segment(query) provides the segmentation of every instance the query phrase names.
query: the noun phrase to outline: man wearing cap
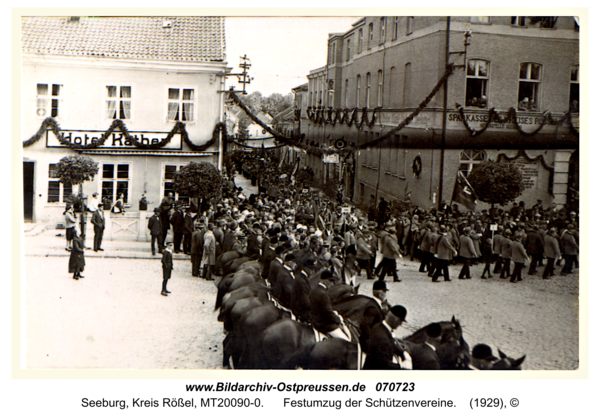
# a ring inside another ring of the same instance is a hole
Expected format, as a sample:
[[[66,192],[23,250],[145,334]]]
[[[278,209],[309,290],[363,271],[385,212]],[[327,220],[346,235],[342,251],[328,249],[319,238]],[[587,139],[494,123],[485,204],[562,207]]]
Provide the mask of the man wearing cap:
[[[558,241],[557,230],[554,226],[549,231],[544,238],[544,252],[547,259],[546,266],[542,275],[542,279],[548,279],[554,275],[554,266],[556,259],[561,259],[561,254],[559,245]]]
[[[174,202],[173,197],[173,193],[169,192],[167,196],[163,198],[163,199],[159,207],[160,212],[161,228],[161,232],[159,241],[159,245],[160,249],[164,248],[164,244],[167,236],[168,231],[170,228],[170,210],[172,209]]]
[[[184,229],[184,216],[181,210],[181,206],[178,202],[175,207],[175,210],[171,217],[170,222],[173,227],[174,249],[174,253],[179,253],[181,248],[181,242],[183,237]]]
[[[194,219],[192,216],[190,207],[188,207],[185,212],[184,220],[183,243],[183,249],[184,253],[189,255],[191,252],[191,238],[194,231]]]
[[[501,269],[500,278],[503,279],[508,278],[511,274],[510,272],[512,252],[512,242],[511,238],[512,232],[507,226],[503,232],[503,236],[504,238],[501,242],[501,254],[503,262],[502,271]]]
[[[395,282],[401,282],[397,275],[397,270],[396,259],[400,257],[399,246],[395,234],[395,227],[392,225],[388,225],[384,231],[382,231],[382,252],[383,258],[380,265],[381,270],[379,276],[379,280],[383,282],[388,272],[392,273],[394,283]]]
[[[482,370],[490,370],[492,367],[494,362],[498,360],[498,358],[494,356],[490,347],[486,344],[478,344],[473,347],[471,359],[471,365],[473,369]]]
[[[544,254],[544,250],[545,244],[539,226],[535,225],[528,229],[526,237],[524,243],[524,247],[526,248],[527,254],[531,256],[531,261],[528,273],[530,275],[535,275],[537,272],[537,266],[542,264]]]
[[[530,260],[522,243],[524,239],[524,233],[516,233],[513,241],[511,247],[511,259],[515,264],[513,272],[511,276],[510,282],[515,283],[522,280],[521,275],[521,271],[525,264]]]
[[[412,368],[418,370],[439,370],[440,366],[436,346],[439,346],[441,342],[441,325],[438,323],[430,323],[425,330],[425,341],[420,343],[403,342],[410,351],[412,360]]]
[[[471,260],[477,257],[476,251],[470,236],[471,232],[471,227],[465,227],[462,234],[459,239],[460,244],[459,251],[459,255],[463,261],[463,266],[459,274],[459,279],[471,279],[470,268]]]
[[[385,282],[377,280],[373,284],[372,289],[372,293],[375,299],[379,305],[381,309],[381,313],[380,320],[384,319],[391,306],[387,300],[387,293],[388,289]]]
[[[196,226],[195,230],[192,235],[191,242],[191,254],[192,272],[192,276],[196,277],[200,277],[200,266],[203,254],[204,236],[206,226],[203,218]]]
[[[103,203],[98,203],[95,211],[92,216],[91,222],[94,226],[94,240],[93,249],[95,252],[100,251],[104,251],[101,247],[102,240],[105,227],[105,218],[103,210]]]
[[[162,232],[161,221],[159,214],[159,208],[154,208],[154,213],[149,219],[148,224],[148,228],[151,234],[151,247],[152,255],[155,255],[155,244],[158,243],[158,251],[162,253],[163,247],[160,241],[160,237]]]
[[[235,232],[237,228],[237,223],[234,221],[227,223],[227,228],[224,232],[223,243],[223,247],[222,249],[223,253],[230,251],[232,246],[235,239]]]
[[[362,368],[366,370],[382,370],[401,369],[401,362],[407,360],[408,354],[404,346],[397,340],[393,337],[393,331],[403,323],[406,317],[407,309],[400,305],[395,305],[386,313],[385,320],[374,325],[371,329],[366,347],[366,357],[365,362]]]
[[[436,255],[437,261],[435,270],[432,276],[432,282],[437,282],[440,275],[443,274],[445,281],[450,281],[448,267],[450,260],[458,254],[456,250],[452,245],[448,236],[448,228],[443,224],[440,228],[441,236],[437,244],[436,251]]]
[[[209,223],[206,231],[203,238],[204,239],[203,246],[203,256],[201,261],[203,268],[203,272],[202,276],[207,280],[214,280],[212,273],[216,262],[215,249],[215,237],[213,232],[214,226],[212,223]]]
[[[246,256],[251,257],[261,256],[261,252],[262,230],[260,224],[256,221],[252,226],[251,231],[248,235],[247,242]]]
[[[568,224],[566,229],[563,233],[561,239],[561,243],[563,248],[565,261],[564,267],[561,271],[562,276],[572,273],[572,269],[575,262],[577,258],[579,247],[576,241],[574,233],[575,233],[575,228],[573,224]]]
[[[166,296],[171,292],[167,290],[167,284],[169,279],[170,279],[173,268],[172,250],[173,246],[172,242],[168,242],[163,252],[161,263],[162,263],[163,277],[162,288],[161,295]]]

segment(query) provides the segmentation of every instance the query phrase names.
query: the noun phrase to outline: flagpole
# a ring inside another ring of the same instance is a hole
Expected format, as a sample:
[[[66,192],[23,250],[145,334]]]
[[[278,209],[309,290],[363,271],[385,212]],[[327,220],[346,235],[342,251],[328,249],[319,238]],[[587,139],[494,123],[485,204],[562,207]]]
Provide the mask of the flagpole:
[[[440,160],[440,171],[438,204],[438,209],[441,209],[441,205],[443,193],[444,167],[445,151],[446,129],[447,110],[448,88],[448,77],[445,78],[444,85],[443,109],[442,131]],[[450,21],[451,17],[447,16],[446,33],[445,69],[449,66]]]

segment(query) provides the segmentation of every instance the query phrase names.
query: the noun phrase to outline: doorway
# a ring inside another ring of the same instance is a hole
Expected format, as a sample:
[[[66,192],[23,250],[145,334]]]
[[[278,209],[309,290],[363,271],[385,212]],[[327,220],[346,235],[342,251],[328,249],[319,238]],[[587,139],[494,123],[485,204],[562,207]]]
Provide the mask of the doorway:
[[[23,162],[23,180],[24,214],[24,222],[33,222],[33,213],[34,191],[34,162]]]

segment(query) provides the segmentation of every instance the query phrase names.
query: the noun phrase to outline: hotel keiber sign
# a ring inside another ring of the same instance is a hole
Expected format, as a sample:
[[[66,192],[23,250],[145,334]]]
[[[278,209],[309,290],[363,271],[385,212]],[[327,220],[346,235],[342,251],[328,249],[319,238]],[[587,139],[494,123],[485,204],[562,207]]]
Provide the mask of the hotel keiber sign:
[[[61,130],[60,134],[64,140],[76,145],[87,145],[97,143],[105,132],[103,131],[73,130]],[[137,149],[133,142],[127,139],[123,132],[115,131],[106,138],[103,145],[99,145],[97,149],[114,149],[119,150],[132,149]],[[138,142],[149,145],[159,143],[170,134],[166,132],[129,131],[129,135],[135,138]],[[169,142],[160,149],[182,150],[182,141],[181,134],[178,133],[173,136]],[[46,145],[48,148],[61,147],[67,147],[62,144],[50,129],[46,133]]]

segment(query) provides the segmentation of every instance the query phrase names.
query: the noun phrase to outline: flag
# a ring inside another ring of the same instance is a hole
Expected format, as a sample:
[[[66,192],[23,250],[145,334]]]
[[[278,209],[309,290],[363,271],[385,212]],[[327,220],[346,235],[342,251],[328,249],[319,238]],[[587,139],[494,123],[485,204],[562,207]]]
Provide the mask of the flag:
[[[453,193],[452,200],[465,206],[470,210],[475,210],[476,195],[473,187],[469,183],[463,173],[459,170],[458,170],[455,184]]]

